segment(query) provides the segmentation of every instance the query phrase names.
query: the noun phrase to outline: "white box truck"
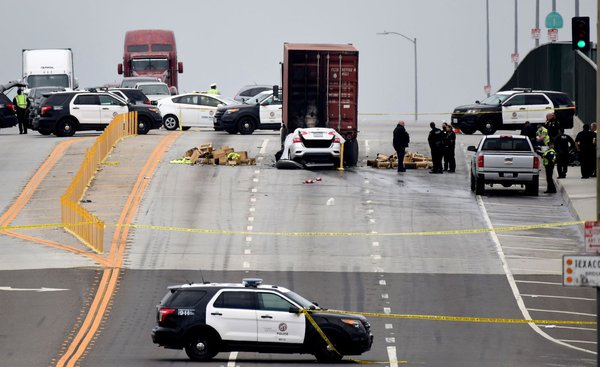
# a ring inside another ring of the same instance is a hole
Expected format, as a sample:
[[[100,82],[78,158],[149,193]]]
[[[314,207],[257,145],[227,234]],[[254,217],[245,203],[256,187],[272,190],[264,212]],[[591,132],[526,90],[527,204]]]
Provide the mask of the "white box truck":
[[[22,81],[26,84],[28,88],[33,88],[49,86],[60,87],[68,89],[78,89],[78,80],[74,77],[73,64],[73,54],[71,49],[65,49],[23,49],[22,54]]]

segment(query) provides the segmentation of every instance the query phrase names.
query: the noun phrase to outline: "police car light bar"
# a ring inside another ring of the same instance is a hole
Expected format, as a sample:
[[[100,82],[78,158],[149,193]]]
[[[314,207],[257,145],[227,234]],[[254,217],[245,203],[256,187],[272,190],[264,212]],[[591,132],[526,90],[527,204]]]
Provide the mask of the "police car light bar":
[[[244,278],[242,282],[243,283],[245,287],[251,287],[255,288],[262,284],[263,280],[259,278]]]

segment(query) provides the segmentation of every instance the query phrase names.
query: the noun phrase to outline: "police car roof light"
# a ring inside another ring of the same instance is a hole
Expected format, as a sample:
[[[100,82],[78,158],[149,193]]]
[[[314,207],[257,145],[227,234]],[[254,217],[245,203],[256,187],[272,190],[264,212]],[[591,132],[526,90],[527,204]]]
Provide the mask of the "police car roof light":
[[[259,278],[244,278],[243,281],[242,281],[245,287],[251,287],[255,288],[262,284],[263,280]]]
[[[516,88],[512,88],[512,90],[516,91],[531,92],[532,92],[532,88],[528,88],[514,87]]]

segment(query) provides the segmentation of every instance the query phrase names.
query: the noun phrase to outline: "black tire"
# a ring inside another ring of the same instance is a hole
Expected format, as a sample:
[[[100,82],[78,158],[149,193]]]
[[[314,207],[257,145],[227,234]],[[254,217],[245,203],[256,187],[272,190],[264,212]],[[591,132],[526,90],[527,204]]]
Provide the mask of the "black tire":
[[[237,134],[237,129],[233,128],[232,128],[225,129],[226,132],[233,135],[236,134]]]
[[[256,127],[256,123],[255,119],[249,116],[245,116],[240,118],[237,124],[237,130],[243,135],[247,135],[252,134]]]
[[[50,130],[41,129],[37,131],[42,135],[46,135],[45,136],[53,134],[52,133],[52,131]]]
[[[491,121],[485,121],[482,123],[482,127],[480,129],[481,133],[485,135],[490,135],[494,134],[497,130],[497,126],[495,122]]]
[[[66,118],[60,121],[59,121],[56,127],[55,134],[60,137],[69,137],[74,135],[76,131],[77,125],[76,121],[70,118]]]
[[[526,192],[528,195],[535,196],[539,196],[539,176],[536,176],[530,184],[526,184]]]
[[[170,131],[177,129],[179,126],[179,122],[177,117],[173,115],[168,115],[163,118],[163,127],[167,130],[172,130]]]
[[[466,128],[460,128],[460,131],[464,134],[468,135],[472,135],[476,130],[475,128],[464,127]]]
[[[150,121],[145,117],[138,117],[137,130],[137,134],[139,135],[143,135],[147,134],[150,129]]]
[[[470,187],[472,192],[475,192],[476,186],[476,181],[474,176],[471,172],[470,179]]]
[[[483,175],[478,175],[475,181],[475,194],[478,195],[484,195],[485,193],[485,181],[483,177]]]
[[[352,167],[357,165],[358,161],[359,152],[359,148],[358,143],[356,139],[347,140],[344,146],[344,161],[346,166]]]
[[[319,363],[334,363],[340,361],[343,357],[343,355],[332,350],[329,350],[326,342],[318,335],[314,337],[318,338],[313,353],[315,357]],[[325,334],[336,349],[339,351],[340,342],[342,338],[334,332],[325,331]]]
[[[207,361],[211,359],[218,354],[218,344],[217,339],[205,331],[199,331],[191,337],[189,339],[184,348],[186,353],[190,360],[197,361]]]

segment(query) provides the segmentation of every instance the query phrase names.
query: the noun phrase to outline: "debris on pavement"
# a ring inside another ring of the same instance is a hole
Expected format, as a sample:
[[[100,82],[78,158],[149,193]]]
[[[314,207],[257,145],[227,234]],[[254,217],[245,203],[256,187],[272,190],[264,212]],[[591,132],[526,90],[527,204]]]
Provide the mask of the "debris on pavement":
[[[431,169],[433,166],[432,162],[431,157],[421,154],[417,152],[406,152],[403,161],[404,165],[406,169]],[[381,168],[386,169],[397,168],[398,164],[398,159],[397,154],[387,155],[382,154],[378,152],[376,159],[367,161],[367,165],[376,168]]]
[[[187,150],[181,159],[169,161],[170,163],[177,164],[187,164],[192,165],[196,164],[211,165],[225,165],[229,166],[248,165],[256,165],[256,158],[248,158],[248,153],[245,151],[235,151],[233,147],[223,146],[216,150],[214,150],[211,143],[207,143]]]

